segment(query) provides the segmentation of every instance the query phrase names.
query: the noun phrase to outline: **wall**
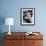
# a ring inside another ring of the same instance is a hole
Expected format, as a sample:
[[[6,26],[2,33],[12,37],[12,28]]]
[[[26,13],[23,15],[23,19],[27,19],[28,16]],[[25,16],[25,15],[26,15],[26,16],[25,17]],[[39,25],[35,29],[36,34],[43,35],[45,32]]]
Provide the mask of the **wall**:
[[[33,32],[34,30],[34,32],[38,31],[43,33],[44,37],[44,39],[45,41],[46,40],[45,37],[46,39],[46,20],[45,22],[46,18],[46,0],[0,0],[0,18],[3,19],[7,17],[13,17],[15,19],[15,23],[14,26],[11,26],[11,32],[27,32],[27,31],[31,32],[32,31]],[[35,26],[21,26],[20,21],[20,8],[35,8]],[[8,32],[8,25],[7,27],[4,23],[2,24],[1,22],[0,27],[0,32]],[[44,46],[46,43],[46,42],[44,41]]]
[[[0,15],[0,18],[2,17],[3,18],[3,17],[13,17],[15,19],[15,23],[14,26],[11,27],[11,29],[12,31],[40,31],[43,32],[46,31],[46,28],[45,28],[46,26],[45,24],[46,24],[46,21],[44,21],[46,19],[46,7],[45,6],[46,5],[46,1],[45,0],[43,1],[43,0],[1,0],[1,15]],[[35,8],[35,26],[21,26],[21,24],[20,24],[20,8]],[[9,28],[6,25],[2,25],[2,28],[1,28],[2,32],[8,31],[7,29]],[[6,27],[7,27],[7,28]],[[45,29],[45,30],[44,29]],[[44,31],[43,31],[44,30]]]

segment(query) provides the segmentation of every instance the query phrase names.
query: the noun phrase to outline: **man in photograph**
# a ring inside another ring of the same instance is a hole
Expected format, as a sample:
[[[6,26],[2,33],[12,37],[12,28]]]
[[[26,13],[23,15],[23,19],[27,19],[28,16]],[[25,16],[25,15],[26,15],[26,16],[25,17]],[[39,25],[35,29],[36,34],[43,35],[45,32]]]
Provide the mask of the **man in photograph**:
[[[26,10],[28,11],[23,11],[23,23],[32,23],[32,19],[31,21],[33,15],[33,11],[31,10]]]

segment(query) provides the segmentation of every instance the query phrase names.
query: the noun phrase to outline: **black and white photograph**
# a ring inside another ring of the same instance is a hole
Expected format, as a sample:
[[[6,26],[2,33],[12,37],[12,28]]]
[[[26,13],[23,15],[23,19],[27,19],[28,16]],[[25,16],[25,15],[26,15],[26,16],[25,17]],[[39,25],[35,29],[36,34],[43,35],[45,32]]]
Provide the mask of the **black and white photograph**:
[[[34,25],[35,23],[35,8],[21,8],[21,19],[20,17],[21,21],[21,24],[24,25]]]

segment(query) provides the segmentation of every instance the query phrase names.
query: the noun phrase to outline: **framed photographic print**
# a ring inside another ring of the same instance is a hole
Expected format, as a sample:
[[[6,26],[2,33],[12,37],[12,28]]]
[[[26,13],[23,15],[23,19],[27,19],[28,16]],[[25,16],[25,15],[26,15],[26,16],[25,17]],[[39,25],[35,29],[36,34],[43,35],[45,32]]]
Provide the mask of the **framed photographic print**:
[[[35,25],[35,8],[21,8],[20,13],[20,20],[22,25]]]

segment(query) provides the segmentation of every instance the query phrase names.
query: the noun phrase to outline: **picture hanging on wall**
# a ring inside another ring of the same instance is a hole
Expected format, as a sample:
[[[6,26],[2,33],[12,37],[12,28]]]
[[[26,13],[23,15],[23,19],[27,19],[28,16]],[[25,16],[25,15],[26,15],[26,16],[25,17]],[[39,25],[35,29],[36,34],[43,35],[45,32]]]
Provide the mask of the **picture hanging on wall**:
[[[20,13],[20,21],[21,25],[35,25],[35,8],[21,8]]]

